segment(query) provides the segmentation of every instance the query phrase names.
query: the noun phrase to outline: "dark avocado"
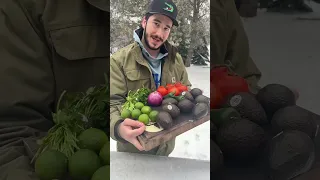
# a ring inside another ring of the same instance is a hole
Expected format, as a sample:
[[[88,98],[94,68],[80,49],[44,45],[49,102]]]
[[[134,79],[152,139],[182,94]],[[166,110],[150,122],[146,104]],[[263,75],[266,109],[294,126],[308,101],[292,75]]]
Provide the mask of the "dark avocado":
[[[189,91],[185,91],[180,94],[185,97],[183,98],[186,99],[187,99],[191,101],[192,103],[194,100],[194,99],[192,95]]]
[[[202,95],[203,92],[201,92],[203,91],[198,88],[193,88],[190,92],[192,95],[194,99],[198,96],[201,95]]]
[[[168,129],[172,127],[173,125],[173,121],[171,116],[168,112],[162,111],[161,110],[158,114],[156,121],[159,125],[165,129]]]
[[[228,121],[233,121],[231,120],[236,119],[241,118],[241,117],[238,111],[237,111],[233,108],[230,107],[228,108],[214,109],[210,110],[210,120],[218,127],[219,127],[224,124],[224,123]]]
[[[179,101],[177,105],[181,112],[186,113],[191,113],[194,106],[194,102],[193,104],[190,100],[186,99],[182,99],[184,100]]]
[[[177,105],[178,103],[178,101],[176,99],[169,97],[164,99],[163,98],[162,105],[168,104],[171,103],[169,104],[173,104]]]
[[[265,111],[269,120],[271,120],[272,117],[274,113],[278,110],[287,106],[291,106],[296,104],[295,96],[293,92],[287,87],[283,85],[279,84],[269,84],[264,87],[258,91],[256,97],[259,103],[261,104]]]
[[[273,133],[277,134],[284,130],[298,130],[303,132],[313,139],[315,136],[317,129],[317,125],[311,113],[307,110],[300,107],[296,105],[292,106],[288,106],[284,108],[278,110],[274,115],[271,122]]]
[[[224,163],[223,153],[221,151],[219,147],[215,142],[211,140],[210,145],[210,160],[211,164],[210,165],[211,173],[215,173],[219,171],[222,167]]]
[[[221,149],[225,157],[229,160],[241,162],[243,161],[243,163],[255,160],[262,148],[266,139],[264,129],[255,123],[249,120],[245,119],[234,119],[229,121],[224,124],[219,128],[218,133],[216,139],[218,145]]]
[[[168,112],[171,116],[173,119],[179,116],[180,114],[180,109],[174,104],[166,104],[162,106],[162,110]]]
[[[210,99],[207,97],[203,95],[199,95],[195,98],[195,102],[197,103],[201,103],[200,102],[209,104],[210,103]]]
[[[231,107],[238,111],[241,116],[242,117],[252,121],[260,125],[264,125],[268,123],[269,123],[265,111],[261,105],[256,99],[255,96],[249,93],[244,92],[240,92],[233,95],[228,98],[226,102],[225,107]]]
[[[266,156],[267,154],[267,167],[270,173],[271,179],[280,180],[292,179],[297,176],[302,174],[310,170],[315,160],[315,149],[314,144],[311,138],[306,134],[300,131],[292,130],[285,130],[277,135],[273,137],[273,138],[268,145],[267,151]]]
[[[211,139],[215,139],[216,135],[218,131],[218,130],[215,124],[211,121],[210,122],[210,135]]]
[[[208,104],[204,103],[198,103],[193,107],[192,112],[193,116],[195,120],[201,119],[202,118],[207,115],[208,115],[209,111],[210,111],[209,106]]]

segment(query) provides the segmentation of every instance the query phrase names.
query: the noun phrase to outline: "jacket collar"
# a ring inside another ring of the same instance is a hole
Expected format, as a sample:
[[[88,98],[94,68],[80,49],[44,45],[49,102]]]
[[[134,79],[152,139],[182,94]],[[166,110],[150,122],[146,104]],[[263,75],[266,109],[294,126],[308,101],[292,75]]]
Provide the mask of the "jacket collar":
[[[97,8],[103,11],[110,12],[110,1],[104,0],[87,0],[88,3]]]

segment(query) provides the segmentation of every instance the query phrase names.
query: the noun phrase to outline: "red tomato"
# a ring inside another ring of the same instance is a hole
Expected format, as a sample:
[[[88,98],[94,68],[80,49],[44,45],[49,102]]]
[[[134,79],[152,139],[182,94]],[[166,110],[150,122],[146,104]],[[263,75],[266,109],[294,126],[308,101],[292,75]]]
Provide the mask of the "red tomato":
[[[224,99],[218,88],[211,83],[210,86],[210,109],[215,109],[219,108],[222,104]]]
[[[228,73],[227,68],[228,67],[217,67],[219,68],[215,68],[211,69],[210,74],[210,86],[214,86],[215,86],[216,90],[213,90],[215,89],[211,87],[211,89],[212,93],[221,94],[216,96],[222,96],[222,99],[234,93],[243,92],[249,92],[249,86],[246,80],[243,78],[234,74]],[[212,92],[215,91],[217,92]]]
[[[188,91],[188,87],[183,85],[180,85],[178,86],[175,87],[181,92],[186,91]]]
[[[166,96],[168,94],[168,90],[163,86],[159,86],[157,90],[157,92],[159,92],[162,96]]]
[[[174,93],[175,96],[181,95],[179,94],[181,93],[178,88],[174,87],[172,87],[168,89],[169,94],[170,93]]]
[[[172,84],[167,84],[166,87],[166,89],[170,89],[171,88],[175,86]]]

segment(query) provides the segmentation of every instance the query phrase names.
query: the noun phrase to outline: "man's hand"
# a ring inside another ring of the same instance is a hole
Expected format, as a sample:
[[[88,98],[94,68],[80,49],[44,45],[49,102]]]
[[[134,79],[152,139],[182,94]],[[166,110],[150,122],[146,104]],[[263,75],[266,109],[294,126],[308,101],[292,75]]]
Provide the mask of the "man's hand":
[[[128,118],[123,121],[123,122],[119,124],[119,128],[118,130],[121,137],[132,144],[138,149],[141,151],[145,150],[144,149],[141,145],[137,139],[137,136],[141,135],[145,130],[145,125],[142,123]]]

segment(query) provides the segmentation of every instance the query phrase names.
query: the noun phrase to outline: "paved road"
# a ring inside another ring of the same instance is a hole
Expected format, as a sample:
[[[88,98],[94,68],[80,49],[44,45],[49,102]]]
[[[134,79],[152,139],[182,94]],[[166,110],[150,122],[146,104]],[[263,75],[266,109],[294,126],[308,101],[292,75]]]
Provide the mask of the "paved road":
[[[320,78],[320,20],[316,21],[309,21],[295,20],[296,17],[316,17],[320,18],[320,4],[311,4],[315,12],[307,15],[283,15],[275,13],[271,13],[259,12],[257,17],[244,20],[244,25],[250,41],[251,55],[263,73],[263,77],[261,80],[261,85],[263,86],[270,83],[280,83],[296,89],[300,92],[300,97],[297,104],[320,115],[320,80],[317,78]]]

